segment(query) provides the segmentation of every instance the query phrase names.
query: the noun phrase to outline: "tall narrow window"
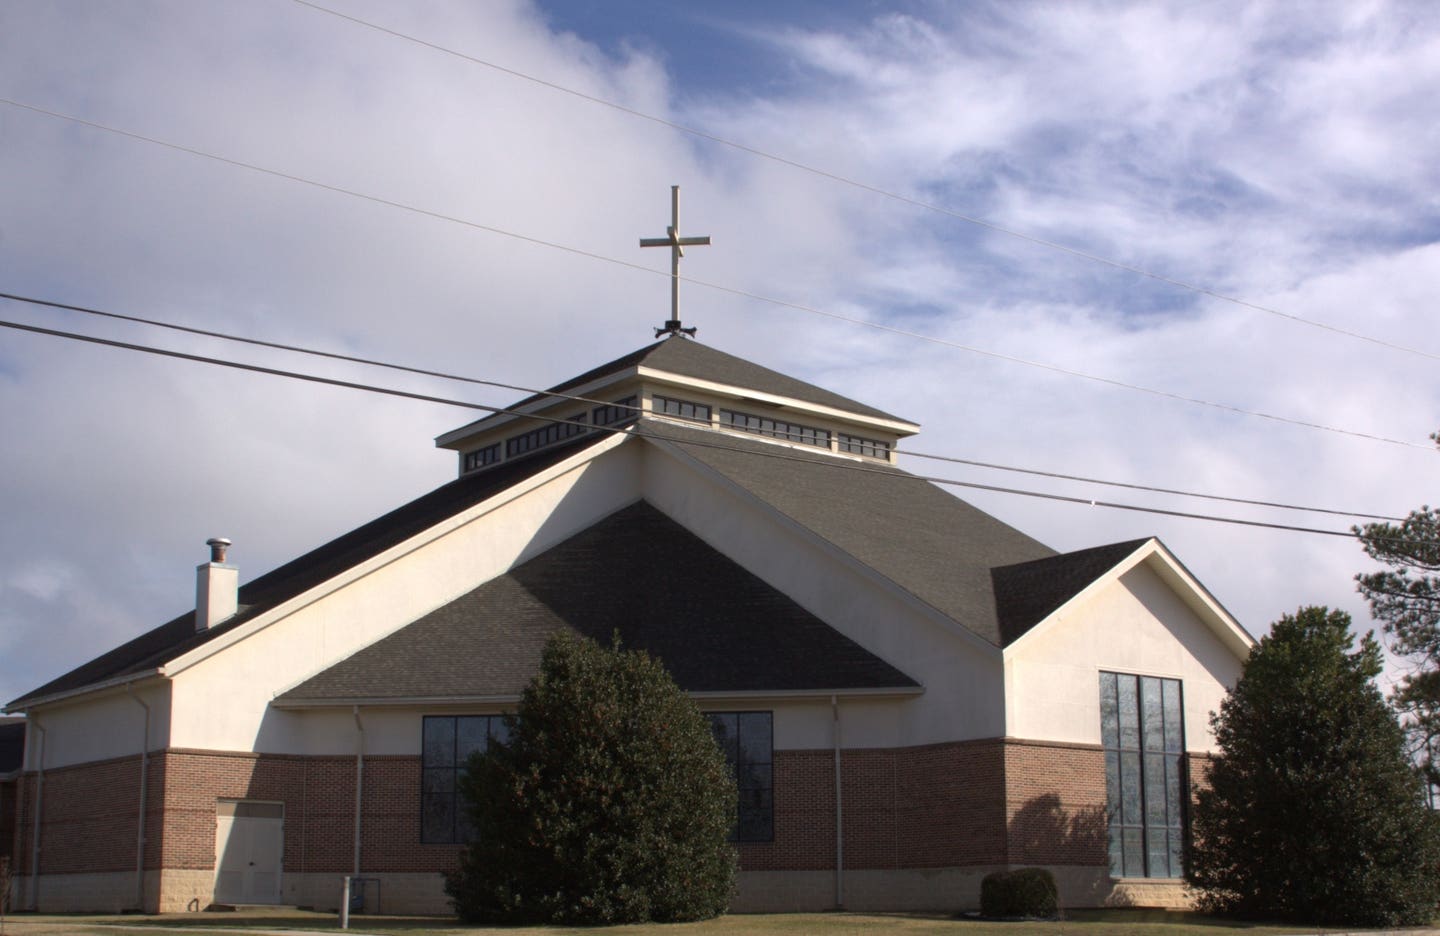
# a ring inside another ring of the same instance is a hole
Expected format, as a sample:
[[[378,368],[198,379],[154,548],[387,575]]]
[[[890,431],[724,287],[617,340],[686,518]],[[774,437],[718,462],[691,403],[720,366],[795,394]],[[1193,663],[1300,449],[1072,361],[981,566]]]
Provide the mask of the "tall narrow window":
[[[712,731],[736,777],[738,806],[737,824],[731,839],[740,842],[767,842],[773,840],[773,736],[771,712],[722,712],[708,714]]]
[[[508,731],[503,716],[425,716],[422,730],[421,843],[460,843],[470,840],[471,832],[463,803],[458,790],[458,780],[472,754],[487,751],[491,739],[504,741]]]
[[[1182,874],[1185,792],[1182,696],[1180,680],[1104,672],[1100,673],[1100,698],[1102,741],[1105,752],[1111,874],[1117,877],[1179,878]]]

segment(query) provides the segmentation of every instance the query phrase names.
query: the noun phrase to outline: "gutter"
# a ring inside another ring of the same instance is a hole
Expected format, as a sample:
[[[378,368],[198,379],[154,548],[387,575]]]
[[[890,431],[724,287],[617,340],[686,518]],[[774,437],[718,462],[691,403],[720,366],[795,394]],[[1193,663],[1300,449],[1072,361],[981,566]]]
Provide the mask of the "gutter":
[[[145,878],[144,863],[146,839],[145,831],[147,802],[148,754],[150,743],[149,727],[151,711],[150,706],[134,693],[133,684],[127,684],[126,688],[128,696],[143,709],[144,713],[140,767],[139,801],[137,825],[136,882],[136,910],[142,912],[145,908]]]
[[[457,695],[380,697],[355,696],[315,699],[273,697],[270,705],[277,709],[308,709],[429,705],[466,706],[512,706],[520,701],[519,693],[463,696]],[[917,697],[926,693],[923,686],[884,688],[777,690],[709,690],[687,692],[688,697],[698,701],[711,702],[815,701],[827,702],[834,698],[901,699]]]
[[[832,713],[834,762],[836,859],[835,864],[835,904],[837,910],[844,910],[844,888],[843,884],[844,852],[842,783],[841,760],[841,723],[837,696],[831,696]]]
[[[127,688],[135,683],[154,678],[163,678],[169,676],[164,666],[154,669],[113,677],[72,689],[58,692],[43,696],[29,696],[18,699],[6,706],[2,711],[6,714],[18,712],[28,713],[31,708],[46,705],[111,688]]]
[[[32,727],[38,734],[37,740],[35,804],[30,869],[30,902],[32,911],[39,911],[39,863],[41,840],[41,829],[44,771],[44,751],[46,731],[36,716],[32,716],[27,711],[27,730]]]
[[[360,706],[356,704],[353,708],[353,715],[357,730],[355,812],[354,825],[353,860],[353,877],[359,877],[361,869],[363,783],[364,753],[364,729],[360,714]]]

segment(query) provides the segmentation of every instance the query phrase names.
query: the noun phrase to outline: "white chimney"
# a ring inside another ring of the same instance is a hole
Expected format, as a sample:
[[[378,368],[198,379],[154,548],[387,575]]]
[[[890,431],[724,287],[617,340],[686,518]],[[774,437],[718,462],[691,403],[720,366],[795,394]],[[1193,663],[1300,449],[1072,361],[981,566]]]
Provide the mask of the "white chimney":
[[[195,626],[197,632],[201,632],[233,616],[238,608],[238,567],[225,563],[227,550],[232,542],[227,538],[211,538],[206,543],[211,549],[210,561],[197,567]]]

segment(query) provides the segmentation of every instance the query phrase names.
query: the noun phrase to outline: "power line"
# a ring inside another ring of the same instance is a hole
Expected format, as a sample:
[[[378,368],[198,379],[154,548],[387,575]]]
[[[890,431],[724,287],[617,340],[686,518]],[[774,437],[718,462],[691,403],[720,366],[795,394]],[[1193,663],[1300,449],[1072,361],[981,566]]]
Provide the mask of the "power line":
[[[1181,402],[1213,408],[1236,415],[1243,415],[1306,428],[1407,447],[1428,450],[1429,445],[1244,408],[1140,385],[976,347],[933,336],[681,275],[680,280],[724,293],[796,310],[1050,372]],[[1,103],[132,139],[362,200],[526,242],[669,279],[671,274],[635,263],[450,215],[265,167],[5,98],[0,98]]]
[[[545,422],[569,422],[561,418],[522,413],[505,408],[258,365],[13,322],[0,319],[0,327],[177,359],[424,402],[519,416]],[[1098,507],[1251,527],[1355,539],[1365,538],[1352,531],[1341,531],[1112,502],[914,474],[888,467],[884,468],[837,460],[823,463],[837,469],[879,474],[899,480],[914,480],[949,486]],[[652,438],[682,446],[713,449],[815,465],[815,456],[805,457],[785,453],[745,449],[721,443],[670,437],[661,432],[651,432],[635,427],[589,427],[593,430]]]
[[[515,391],[537,396],[601,405],[620,406],[610,401],[467,376],[277,342],[60,302],[0,291],[0,298],[13,301],[118,320],[245,344],[420,375]],[[1354,511],[1347,511],[1204,493],[1053,472],[908,450],[897,450],[898,455],[977,467],[1142,491],[1232,503],[1367,519],[1399,522],[1404,518]],[[639,405],[622,408],[638,413],[644,411]]]
[[[1235,305],[1390,349],[1440,361],[1440,355],[1262,305],[1107,257],[1030,234],[816,167],[599,97],[323,6],[309,0],[293,0],[298,4],[369,29],[455,57],[673,130],[914,207],[933,212],[994,232]]]
[[[1287,503],[1187,491],[1155,486],[1109,480],[979,461],[954,457],[903,450],[897,450],[898,454],[919,458],[1058,479],[1150,492],[1247,505],[1396,522],[1401,522],[1404,518],[1392,516],[1316,507],[1295,505]]]

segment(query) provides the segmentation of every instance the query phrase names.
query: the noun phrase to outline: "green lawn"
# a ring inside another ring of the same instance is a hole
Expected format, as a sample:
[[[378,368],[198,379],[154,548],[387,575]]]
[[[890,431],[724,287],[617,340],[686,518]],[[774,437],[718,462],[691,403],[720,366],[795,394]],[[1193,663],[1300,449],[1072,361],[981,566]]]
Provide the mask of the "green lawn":
[[[698,924],[624,926],[598,929],[551,927],[496,929],[463,927],[450,920],[431,917],[357,917],[352,920],[351,933],[405,936],[476,936],[483,934],[502,936],[744,936],[771,934],[837,936],[890,933],[918,936],[1054,936],[1061,934],[1089,934],[1099,936],[1261,936],[1318,932],[1315,928],[1249,925],[1211,919],[1193,914],[1150,910],[1070,911],[1065,920],[1041,922],[985,922],[919,914],[802,914],[734,915]],[[238,928],[262,931],[335,930],[336,915],[287,910],[260,913],[178,914],[151,916],[20,916],[7,919],[3,936],[124,936],[127,929],[153,932],[165,929],[182,930],[189,936],[211,933],[233,936]]]

